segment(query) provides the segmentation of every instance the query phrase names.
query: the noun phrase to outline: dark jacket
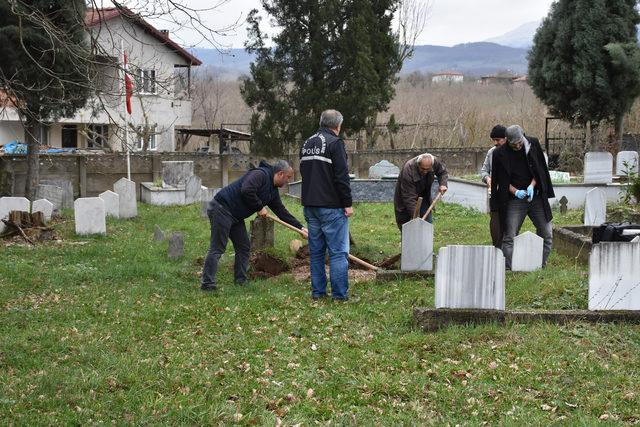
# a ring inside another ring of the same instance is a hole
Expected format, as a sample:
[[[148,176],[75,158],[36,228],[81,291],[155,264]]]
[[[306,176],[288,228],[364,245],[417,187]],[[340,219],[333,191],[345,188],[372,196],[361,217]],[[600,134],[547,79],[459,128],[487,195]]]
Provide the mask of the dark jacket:
[[[509,189],[511,182],[511,167],[508,154],[506,150],[511,150],[508,144],[504,144],[494,150],[493,155],[491,175],[492,179],[490,204],[491,210],[500,212],[501,222],[504,218],[503,211],[506,207],[507,203],[514,198]],[[535,197],[540,197],[543,201],[545,215],[546,221],[552,221],[552,215],[551,209],[548,199],[556,197],[555,196],[548,169],[541,146],[537,138],[526,136],[524,137],[530,142],[530,150],[527,156],[527,162],[531,172],[536,181],[535,193]]]
[[[232,216],[238,220],[243,220],[267,206],[275,213],[277,217],[291,225],[300,229],[304,226],[291,215],[283,204],[281,200],[278,188],[273,183],[274,174],[272,166],[261,160],[259,167],[252,169],[240,178],[218,192],[213,199],[230,212]]]
[[[343,140],[331,130],[326,128],[320,128],[317,133],[308,138],[300,149],[300,170],[302,178],[302,205],[312,207],[337,208],[352,207],[352,200],[346,152]]]
[[[439,185],[448,186],[448,173],[443,163],[435,157],[431,171],[424,175],[420,174],[416,156],[405,163],[400,172],[395,189],[394,198],[394,204],[396,220],[399,227],[412,218],[418,197],[422,197],[423,199],[421,212],[426,212],[426,210],[431,203],[431,189],[436,176],[438,177]]]

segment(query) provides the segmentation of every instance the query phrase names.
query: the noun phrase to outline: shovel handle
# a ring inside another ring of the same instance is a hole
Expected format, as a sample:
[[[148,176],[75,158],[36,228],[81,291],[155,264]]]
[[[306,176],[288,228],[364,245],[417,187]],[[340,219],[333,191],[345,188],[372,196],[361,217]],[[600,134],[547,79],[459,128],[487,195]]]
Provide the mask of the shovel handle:
[[[423,199],[422,197],[418,197],[416,205],[414,211],[412,219],[414,219],[418,217],[422,205]]]
[[[426,219],[435,206],[435,204],[439,201],[442,196],[442,192],[439,192],[425,213],[422,218],[423,220],[427,220]]]
[[[373,271],[377,271],[379,268],[373,265],[350,254],[348,256],[350,260],[365,267],[366,268]],[[267,217],[275,222],[280,224],[292,230],[297,232],[304,237],[303,232],[299,229],[289,224],[270,214],[267,214]]]

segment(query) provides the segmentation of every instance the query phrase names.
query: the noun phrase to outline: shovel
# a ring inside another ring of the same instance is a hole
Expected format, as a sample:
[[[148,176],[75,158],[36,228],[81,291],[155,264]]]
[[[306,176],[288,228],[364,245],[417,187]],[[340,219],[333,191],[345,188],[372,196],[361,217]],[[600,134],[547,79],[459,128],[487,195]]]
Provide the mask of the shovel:
[[[368,269],[376,272],[379,268],[360,259],[350,254],[348,255],[348,259]],[[280,224],[298,233],[304,237],[303,232],[299,229],[289,224],[270,214],[267,214],[267,217],[275,222]]]

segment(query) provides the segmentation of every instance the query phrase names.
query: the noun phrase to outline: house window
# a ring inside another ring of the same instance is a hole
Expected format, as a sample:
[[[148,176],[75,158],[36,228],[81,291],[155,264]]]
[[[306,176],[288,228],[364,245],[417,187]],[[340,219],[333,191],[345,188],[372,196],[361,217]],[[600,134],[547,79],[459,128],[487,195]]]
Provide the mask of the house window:
[[[86,137],[87,148],[94,149],[101,149],[107,146],[109,144],[107,143],[109,136],[108,125],[104,124],[90,124],[87,128],[87,139]]]
[[[137,135],[136,142],[134,148],[135,151],[140,151],[143,149],[145,137],[148,143],[147,150],[152,151],[157,150],[156,141],[156,136],[152,129],[151,131],[147,132],[142,132]]]
[[[156,71],[152,69],[144,69],[138,68],[135,73],[135,77],[137,92],[143,94],[156,94],[157,87],[156,80]]]

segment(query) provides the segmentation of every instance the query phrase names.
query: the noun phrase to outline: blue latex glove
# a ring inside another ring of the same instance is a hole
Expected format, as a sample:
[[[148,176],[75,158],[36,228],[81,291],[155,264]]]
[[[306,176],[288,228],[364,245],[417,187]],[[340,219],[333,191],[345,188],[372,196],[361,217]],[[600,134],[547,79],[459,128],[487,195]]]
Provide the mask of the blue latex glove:
[[[527,192],[524,190],[517,190],[514,195],[515,195],[515,197],[519,199],[523,199],[527,196]]]
[[[527,194],[529,203],[530,202],[533,200],[534,194],[534,187],[531,185],[530,184],[527,188]]]

